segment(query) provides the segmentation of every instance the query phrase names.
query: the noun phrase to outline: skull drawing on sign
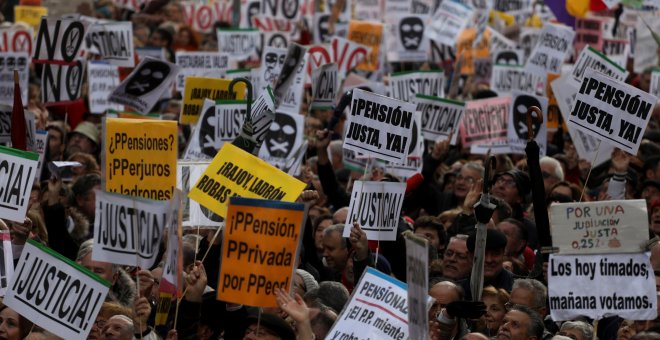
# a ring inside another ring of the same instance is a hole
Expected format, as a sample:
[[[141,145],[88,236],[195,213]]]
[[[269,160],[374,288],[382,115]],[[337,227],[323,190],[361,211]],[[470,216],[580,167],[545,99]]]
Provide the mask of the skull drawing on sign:
[[[125,92],[128,94],[135,96],[141,96],[154,90],[166,79],[170,72],[170,66],[165,62],[157,60],[148,60],[134,72],[133,76],[127,81]]]
[[[27,59],[24,57],[18,57],[17,60],[17,66],[19,71],[23,71],[27,65]]]
[[[255,16],[259,15],[260,11],[260,1],[253,1],[248,4],[247,11],[247,17],[248,25],[250,28],[254,26],[252,20]]]
[[[406,17],[401,20],[399,26],[399,36],[402,46],[407,50],[417,50],[421,44],[423,36],[424,30],[424,23],[422,19],[418,17]]]
[[[496,64],[505,65],[519,65],[518,54],[513,51],[502,51],[497,54],[495,61]]]
[[[296,142],[297,130],[296,121],[290,116],[288,114],[276,113],[275,120],[271,123],[269,131],[267,132],[265,140],[267,149],[272,157],[287,158],[291,152]]]
[[[527,120],[526,120],[528,108],[532,106],[536,106],[541,108],[541,104],[539,100],[535,97],[530,95],[522,94],[516,97],[513,104],[513,122],[517,136],[521,139],[527,139],[527,134],[528,130],[527,125]],[[534,132],[534,136],[536,136],[541,128],[541,124],[533,123],[532,125]]]
[[[7,57],[7,59],[6,64],[9,71],[13,71],[15,68],[16,58],[14,57]]]

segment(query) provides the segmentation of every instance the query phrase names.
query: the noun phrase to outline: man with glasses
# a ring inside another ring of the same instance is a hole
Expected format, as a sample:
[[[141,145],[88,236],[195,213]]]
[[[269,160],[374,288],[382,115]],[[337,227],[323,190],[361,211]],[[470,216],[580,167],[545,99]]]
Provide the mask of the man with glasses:
[[[508,311],[503,320],[504,323],[500,326],[496,340],[541,340],[543,336],[544,327],[541,319],[537,312],[526,306],[518,305],[513,305]]]
[[[526,209],[527,197],[531,191],[531,181],[529,175],[525,172],[518,170],[509,170],[509,171],[497,173],[493,179],[492,195],[508,203],[511,208],[512,213],[510,217],[522,222],[527,230],[528,234],[528,245],[534,250],[538,245],[538,238],[534,222],[526,218],[524,214]]]
[[[551,188],[558,182],[564,181],[564,175],[563,170],[559,161],[551,157],[545,156],[540,159],[540,166],[544,184],[546,196],[550,193]]]
[[[443,277],[456,282],[468,278],[472,269],[472,259],[469,255],[467,244],[468,235],[459,234],[451,238],[444,253],[443,266]]]

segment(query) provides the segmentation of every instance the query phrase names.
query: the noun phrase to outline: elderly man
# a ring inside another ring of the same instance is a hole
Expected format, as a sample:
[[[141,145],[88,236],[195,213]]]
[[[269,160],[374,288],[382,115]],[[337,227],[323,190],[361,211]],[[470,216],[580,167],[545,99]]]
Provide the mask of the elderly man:
[[[491,285],[496,288],[501,288],[511,292],[514,275],[510,272],[503,268],[504,256],[507,239],[503,233],[497,230],[492,229],[488,229],[484,257],[484,286]],[[467,247],[469,251],[469,257],[474,259],[475,249],[475,242],[476,238],[474,234],[467,239]],[[470,288],[470,278],[460,281],[460,284],[466,292],[466,300],[472,300]]]
[[[545,156],[540,159],[540,166],[544,184],[546,196],[550,193],[549,189],[551,189],[553,185],[559,182],[564,181],[564,175],[563,170],[559,161],[551,157]]]
[[[503,320],[504,323],[500,326],[496,340],[541,340],[543,335],[544,328],[543,323],[538,313],[528,307],[519,305],[514,305],[506,314]]]
[[[511,291],[510,303],[516,305],[524,305],[536,311],[543,319],[548,313],[546,306],[547,294],[547,289],[543,283],[534,279],[516,279],[513,284],[513,287]]]
[[[444,253],[443,266],[443,277],[455,282],[468,278],[471,272],[473,259],[470,255],[467,246],[468,235],[459,234],[451,238]]]
[[[330,273],[321,273],[322,281],[329,280],[341,282],[350,289],[352,288],[352,282],[355,282],[354,278],[359,278],[367,265],[374,266],[374,255],[368,247],[368,241],[365,233],[356,222],[351,229],[350,237],[347,239],[343,237],[344,224],[336,224],[326,228],[323,232],[323,260],[326,267],[330,269]],[[349,256],[353,266],[349,269]],[[352,273],[348,270],[352,269]]]

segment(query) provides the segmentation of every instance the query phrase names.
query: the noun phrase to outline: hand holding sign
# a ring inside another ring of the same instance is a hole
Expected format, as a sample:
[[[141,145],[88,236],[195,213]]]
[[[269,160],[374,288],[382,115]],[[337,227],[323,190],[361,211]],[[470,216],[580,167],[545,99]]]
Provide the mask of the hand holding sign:
[[[193,268],[186,277],[187,287],[185,297],[187,301],[196,302],[202,302],[202,296],[207,283],[207,278],[205,269],[201,261],[196,261]]]
[[[368,241],[366,233],[362,230],[357,222],[354,222],[350,232],[350,236],[349,239],[354,250],[355,251],[354,256],[355,260],[361,261],[366,259],[368,255]]]
[[[620,149],[616,148],[612,151],[611,159],[611,163],[612,167],[616,173],[627,173],[630,160],[631,156],[625,152]]]

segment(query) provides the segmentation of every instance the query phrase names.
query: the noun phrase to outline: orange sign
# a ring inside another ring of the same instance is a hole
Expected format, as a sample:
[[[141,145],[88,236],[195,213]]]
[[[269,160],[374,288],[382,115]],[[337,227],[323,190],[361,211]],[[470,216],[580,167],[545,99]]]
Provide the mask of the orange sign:
[[[217,299],[229,302],[258,307],[278,307],[274,292],[279,288],[289,291],[297,255],[304,215],[304,204],[239,197],[230,197],[222,246],[222,255],[217,294]]]

